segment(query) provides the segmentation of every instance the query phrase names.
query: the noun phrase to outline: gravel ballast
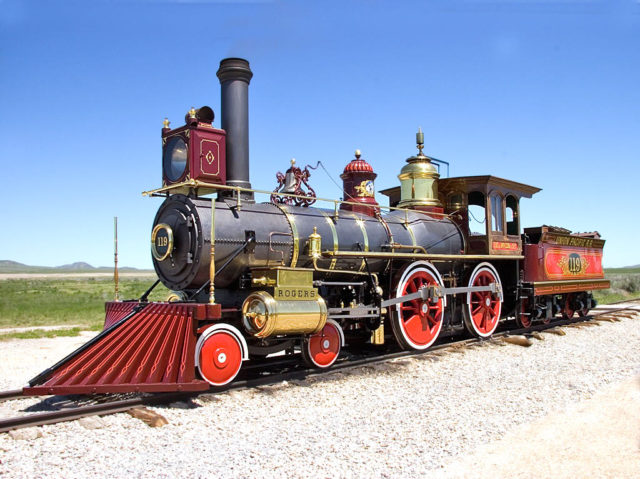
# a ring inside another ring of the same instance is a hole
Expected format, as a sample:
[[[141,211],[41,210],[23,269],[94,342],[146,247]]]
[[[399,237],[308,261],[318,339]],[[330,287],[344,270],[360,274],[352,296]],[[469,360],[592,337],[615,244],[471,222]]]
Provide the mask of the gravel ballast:
[[[519,431],[530,434],[526,428],[546,418],[546,428],[556,423],[548,417],[569,417],[574,410],[589,409],[584,401],[615,397],[618,385],[625,383],[632,391],[618,396],[628,399],[635,414],[638,410],[637,395],[628,381],[640,372],[640,314],[615,322],[603,322],[596,326],[565,328],[566,336],[544,334],[528,348],[497,341],[458,351],[439,352],[309,379],[217,395],[203,395],[190,402],[152,409],[168,419],[167,426],[152,428],[126,414],[115,414],[90,423],[77,421],[38,428],[39,434],[28,433],[25,439],[0,433],[0,476],[7,477],[188,477],[424,477],[434,472],[446,476],[474,477],[473,470],[483,456],[466,465],[465,460],[496,440],[502,451],[510,446],[503,442]],[[0,390],[17,387],[84,341],[86,337],[10,341],[1,343]],[[14,416],[21,409],[40,400],[30,399],[0,403],[0,417]],[[553,450],[553,444],[533,444],[529,447]],[[523,466],[522,477],[536,477],[535,473]],[[519,447],[511,452],[523,458],[529,453]],[[603,451],[604,456],[615,462],[612,451]]]

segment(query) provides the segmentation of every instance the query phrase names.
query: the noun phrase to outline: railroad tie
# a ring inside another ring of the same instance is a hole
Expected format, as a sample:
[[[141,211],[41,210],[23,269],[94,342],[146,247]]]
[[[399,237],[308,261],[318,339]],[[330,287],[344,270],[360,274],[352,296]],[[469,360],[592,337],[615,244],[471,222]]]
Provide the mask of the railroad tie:
[[[512,344],[519,345],[519,346],[528,347],[532,345],[533,343],[530,339],[525,336],[521,335],[514,335],[512,336],[506,336],[502,338],[502,341]]]
[[[601,315],[603,316],[598,316],[597,319],[599,321],[613,322],[617,322],[619,321],[618,319],[608,315]]]
[[[163,416],[145,407],[138,407],[128,410],[127,413],[131,416],[141,420],[151,427],[160,427],[168,424],[168,420]]]
[[[554,334],[559,336],[563,336],[567,334],[566,333],[564,330],[557,328],[552,328],[544,331],[546,333]]]

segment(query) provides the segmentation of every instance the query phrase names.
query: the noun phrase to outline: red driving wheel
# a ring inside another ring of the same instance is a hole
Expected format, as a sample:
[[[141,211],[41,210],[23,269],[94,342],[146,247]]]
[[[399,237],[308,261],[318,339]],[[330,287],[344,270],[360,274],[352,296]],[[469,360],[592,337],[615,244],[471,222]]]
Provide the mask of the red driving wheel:
[[[500,319],[502,300],[499,295],[490,291],[472,291],[467,294],[467,304],[463,307],[465,324],[470,333],[480,337],[489,337],[496,329]],[[469,287],[489,286],[494,283],[499,286],[501,285],[498,275],[491,265],[487,263],[482,263],[476,267],[471,276],[469,282]]]
[[[321,331],[305,339],[302,346],[302,354],[305,361],[310,367],[325,368],[330,367],[338,358],[343,342],[343,335],[342,330],[338,323],[329,319]]]
[[[415,299],[396,305],[396,313],[392,321],[392,328],[400,346],[406,349],[424,350],[435,342],[441,330],[444,305],[443,297],[436,300],[429,300]],[[396,290],[398,297],[418,292],[422,287],[434,285],[441,285],[439,278],[430,268],[420,266],[404,274]]]

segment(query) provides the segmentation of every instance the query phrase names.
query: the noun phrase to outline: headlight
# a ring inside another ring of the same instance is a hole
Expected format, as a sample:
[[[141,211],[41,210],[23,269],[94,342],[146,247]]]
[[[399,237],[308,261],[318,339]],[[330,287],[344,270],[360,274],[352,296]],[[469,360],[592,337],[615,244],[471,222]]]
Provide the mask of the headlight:
[[[178,136],[174,136],[168,140],[165,146],[163,154],[163,167],[165,175],[172,182],[178,181],[183,175],[185,171],[187,163],[187,146],[184,140]]]

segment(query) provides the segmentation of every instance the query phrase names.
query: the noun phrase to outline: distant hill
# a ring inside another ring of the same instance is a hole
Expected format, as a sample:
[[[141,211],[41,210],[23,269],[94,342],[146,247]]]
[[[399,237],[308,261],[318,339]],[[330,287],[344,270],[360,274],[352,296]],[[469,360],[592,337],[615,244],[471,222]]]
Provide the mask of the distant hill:
[[[85,262],[73,262],[75,263],[55,267],[55,269],[64,270],[75,270],[73,271],[82,270],[93,270],[98,269]]]
[[[60,273],[105,272],[109,272],[113,271],[113,267],[95,267],[85,262],[76,262],[55,267],[35,266],[27,265],[11,260],[0,260],[0,274],[21,273]],[[121,267],[118,271],[143,272],[152,270],[145,270],[129,267]]]

